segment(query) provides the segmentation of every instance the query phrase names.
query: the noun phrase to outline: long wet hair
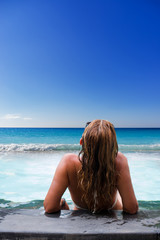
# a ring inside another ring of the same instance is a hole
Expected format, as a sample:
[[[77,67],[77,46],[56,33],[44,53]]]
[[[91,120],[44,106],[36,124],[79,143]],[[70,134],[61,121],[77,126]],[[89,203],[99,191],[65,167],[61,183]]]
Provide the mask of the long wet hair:
[[[116,180],[115,159],[117,155],[118,151],[118,146],[116,138],[116,134],[113,125],[109,121],[103,120],[94,120],[86,127],[82,136],[82,148],[79,154],[79,161],[81,162],[82,166],[81,170],[78,173],[78,183],[83,191],[82,199],[86,203],[89,210],[93,212],[97,212],[103,210],[106,204],[111,205],[113,200],[113,195],[115,191],[116,187]]]

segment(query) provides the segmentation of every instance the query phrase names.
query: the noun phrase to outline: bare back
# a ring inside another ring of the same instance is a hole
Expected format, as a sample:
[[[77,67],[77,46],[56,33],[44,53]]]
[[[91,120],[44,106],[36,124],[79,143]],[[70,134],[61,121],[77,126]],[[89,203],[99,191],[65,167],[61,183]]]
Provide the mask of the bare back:
[[[69,182],[70,184],[68,187],[73,201],[76,205],[80,207],[80,208],[87,209],[87,205],[86,204],[82,199],[83,191],[78,185],[78,172],[81,168],[81,164],[79,160],[77,155],[71,155],[70,162],[70,167],[68,169]],[[107,195],[106,198],[106,205],[102,207],[106,209],[112,208],[111,207],[115,201],[117,192],[117,189],[115,189],[115,194],[113,196],[113,201],[110,203],[108,203],[107,199]],[[118,202],[117,200],[117,204],[114,207],[114,209],[117,209]],[[119,209],[122,209],[122,206],[119,206]]]
[[[83,192],[78,185],[78,172],[81,168],[81,164],[76,154],[66,154],[62,159],[59,164],[57,168],[52,182],[49,190],[45,199],[44,204],[45,210],[48,212],[52,212],[60,210],[60,201],[63,194],[68,186],[73,202],[81,208],[87,208],[86,203],[82,201]],[[106,210],[112,206],[115,201],[117,193],[120,194],[116,203],[113,209],[122,209],[127,212],[131,213],[135,213],[138,208],[138,204],[134,192],[129,171],[128,163],[126,157],[122,153],[118,153],[116,160],[116,166],[117,172],[119,176],[117,182],[117,189],[115,189],[115,193],[113,197],[113,201],[110,203],[107,202],[107,195],[106,198],[106,204],[105,206]]]

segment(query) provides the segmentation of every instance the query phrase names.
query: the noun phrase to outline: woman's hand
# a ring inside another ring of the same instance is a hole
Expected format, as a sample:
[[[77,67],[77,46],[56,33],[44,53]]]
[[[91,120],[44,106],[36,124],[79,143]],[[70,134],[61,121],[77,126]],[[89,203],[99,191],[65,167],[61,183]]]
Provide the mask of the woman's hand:
[[[62,198],[60,204],[60,209],[63,210],[69,210],[69,207],[65,199],[66,198]]]

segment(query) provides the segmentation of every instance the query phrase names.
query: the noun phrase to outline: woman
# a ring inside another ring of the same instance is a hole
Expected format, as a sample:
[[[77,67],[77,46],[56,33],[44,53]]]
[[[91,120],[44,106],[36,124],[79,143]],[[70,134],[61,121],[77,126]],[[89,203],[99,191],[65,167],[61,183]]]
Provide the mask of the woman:
[[[73,201],[75,204],[75,209],[87,209],[93,212],[98,212],[111,209],[118,210],[122,210],[131,214],[135,214],[138,210],[138,204],[134,192],[131,180],[127,158],[122,153],[118,152],[118,148],[115,131],[113,126],[109,121],[103,120],[95,120],[87,125],[80,141],[82,149],[79,155],[73,154],[68,154],[64,155],[57,168],[52,182],[44,202],[45,211],[49,213],[58,211],[62,209],[69,209],[68,204],[61,197],[68,186]]]

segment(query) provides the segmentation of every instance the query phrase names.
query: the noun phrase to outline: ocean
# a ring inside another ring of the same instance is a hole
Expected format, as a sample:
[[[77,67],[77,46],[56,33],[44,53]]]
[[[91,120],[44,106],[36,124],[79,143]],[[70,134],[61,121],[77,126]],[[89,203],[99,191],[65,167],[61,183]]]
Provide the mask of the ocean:
[[[52,180],[56,168],[63,155],[66,153],[71,152],[78,154],[81,148],[79,144],[80,139],[84,130],[83,128],[0,128],[0,208],[43,208],[43,201],[46,195]],[[117,136],[119,149],[127,158],[129,163],[130,171],[135,192],[137,198],[141,209],[160,209],[160,141],[160,128],[115,128]],[[68,202],[71,208],[74,207],[68,190],[65,191],[64,196]]]

